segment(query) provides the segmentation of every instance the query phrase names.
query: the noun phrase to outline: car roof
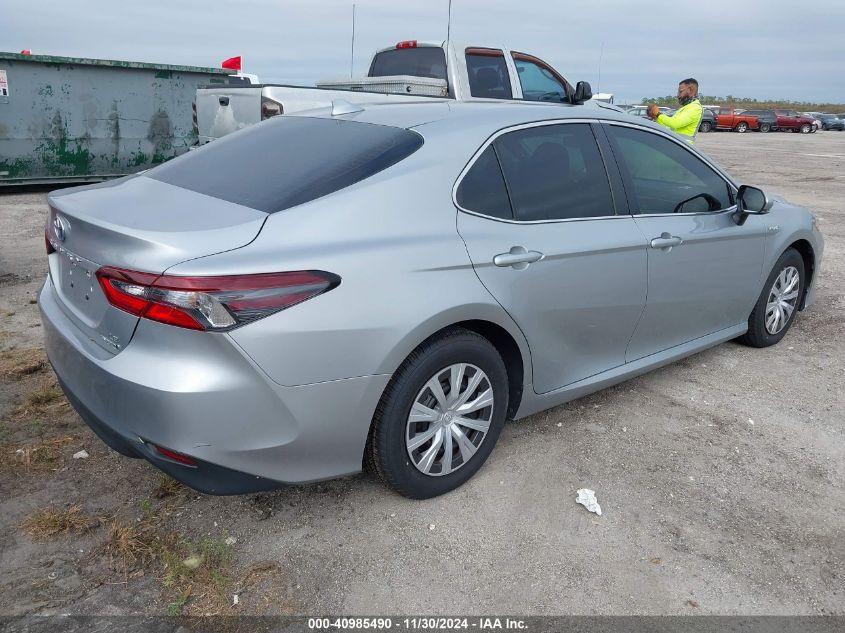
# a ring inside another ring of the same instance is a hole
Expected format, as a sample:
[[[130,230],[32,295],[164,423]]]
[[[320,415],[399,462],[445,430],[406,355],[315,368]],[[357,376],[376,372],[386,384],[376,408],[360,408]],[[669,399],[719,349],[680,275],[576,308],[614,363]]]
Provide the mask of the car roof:
[[[413,129],[450,129],[456,127],[474,128],[479,126],[494,129],[538,121],[572,119],[608,119],[624,121],[632,121],[631,115],[612,105],[591,101],[578,105],[523,101],[479,100],[463,102],[444,99],[423,99],[399,103],[391,102],[362,104],[357,111],[332,116],[330,107],[290,114],[285,116],[306,116],[331,118]]]

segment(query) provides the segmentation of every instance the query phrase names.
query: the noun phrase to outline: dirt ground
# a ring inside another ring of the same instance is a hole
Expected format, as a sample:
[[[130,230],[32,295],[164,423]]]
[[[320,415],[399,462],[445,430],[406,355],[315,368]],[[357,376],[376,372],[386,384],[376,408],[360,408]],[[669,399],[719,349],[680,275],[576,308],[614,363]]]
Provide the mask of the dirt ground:
[[[507,426],[494,453],[479,474],[459,490],[431,501],[413,502],[397,496],[366,475],[263,494],[223,498],[204,496],[174,484],[146,463],[109,452],[66,404],[43,357],[35,295],[45,276],[44,239],[45,191],[0,194],[0,601],[0,614],[260,613],[265,614],[814,614],[845,613],[845,437],[845,133],[700,135],[699,145],[740,179],[817,211],[827,243],[815,306],[802,314],[781,344],[763,351],[728,343],[629,382]],[[594,488],[605,513],[598,518],[574,503],[576,489]],[[83,449],[90,457],[73,459]]]

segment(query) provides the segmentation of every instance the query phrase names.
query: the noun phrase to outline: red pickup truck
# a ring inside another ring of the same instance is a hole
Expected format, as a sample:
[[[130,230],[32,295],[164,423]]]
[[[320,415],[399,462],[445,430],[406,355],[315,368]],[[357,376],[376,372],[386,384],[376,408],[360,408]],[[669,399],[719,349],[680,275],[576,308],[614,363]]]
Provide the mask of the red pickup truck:
[[[814,123],[814,118],[802,115],[795,111],[791,110],[785,110],[775,109],[775,113],[777,120],[776,126],[779,130],[798,131],[805,134],[815,131],[813,123]]]
[[[732,130],[741,133],[747,132],[749,130],[759,130],[758,117],[751,115],[739,114],[735,109],[728,107],[720,107],[715,117],[717,129],[723,129]]]

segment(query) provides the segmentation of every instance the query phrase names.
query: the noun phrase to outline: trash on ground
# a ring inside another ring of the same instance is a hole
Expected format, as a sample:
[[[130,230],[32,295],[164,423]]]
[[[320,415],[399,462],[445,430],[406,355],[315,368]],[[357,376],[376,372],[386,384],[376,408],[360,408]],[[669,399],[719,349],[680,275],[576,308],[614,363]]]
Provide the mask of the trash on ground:
[[[230,546],[234,545],[237,541],[236,537],[230,536],[225,539],[225,545]]]
[[[577,494],[576,503],[583,505],[587,510],[601,516],[602,512],[601,508],[596,498],[594,491],[589,489],[578,489]]]
[[[89,458],[89,454],[85,450],[81,450],[73,454],[73,459],[85,459]]]
[[[183,566],[189,569],[196,569],[203,563],[204,557],[200,555],[196,555],[185,559],[181,562]]]

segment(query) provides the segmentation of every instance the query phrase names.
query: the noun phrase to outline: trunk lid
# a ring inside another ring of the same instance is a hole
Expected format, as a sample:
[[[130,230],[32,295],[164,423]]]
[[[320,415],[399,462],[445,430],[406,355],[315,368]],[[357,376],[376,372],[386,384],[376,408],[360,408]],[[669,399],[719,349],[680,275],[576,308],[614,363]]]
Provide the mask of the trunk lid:
[[[59,191],[50,194],[47,233],[57,251],[49,256],[50,274],[61,308],[93,342],[112,353],[117,353],[129,342],[139,318],[109,305],[94,273],[103,265],[161,274],[168,268],[183,261],[239,248],[251,242],[259,232],[268,214],[259,211],[142,176],[134,176],[102,184]]]

